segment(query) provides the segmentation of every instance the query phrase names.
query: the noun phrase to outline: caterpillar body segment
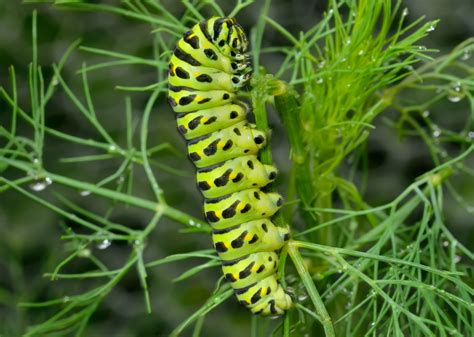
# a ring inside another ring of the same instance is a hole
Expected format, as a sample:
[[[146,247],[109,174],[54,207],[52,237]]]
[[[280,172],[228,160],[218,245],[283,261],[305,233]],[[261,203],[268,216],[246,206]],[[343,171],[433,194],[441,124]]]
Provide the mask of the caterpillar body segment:
[[[251,254],[263,252],[273,252],[280,249],[286,243],[288,232],[286,229],[277,227],[268,219],[260,219],[248,222],[221,230],[214,230],[212,238],[216,250],[220,258],[224,261],[236,261],[240,258],[245,257]],[[271,260],[267,262],[273,262]]]
[[[266,140],[264,133],[256,129],[245,121],[243,121],[232,126],[215,132],[211,134],[205,135],[188,141],[188,153],[190,158],[198,168],[206,167],[215,164],[244,155],[257,154],[260,149],[265,146]]]
[[[280,208],[283,202],[282,197],[277,193],[264,193],[257,189],[249,189],[231,194],[227,196],[213,199],[205,199],[204,206],[204,210],[207,221],[216,229],[222,229],[234,226],[238,224],[256,219],[262,219],[270,217],[276,213]]]
[[[242,156],[226,161],[221,165],[217,165],[211,170],[202,169],[197,171],[197,181],[198,187],[205,198],[216,198],[246,189],[265,186],[271,182],[276,178],[277,172],[274,166],[262,164],[255,155]]]
[[[183,136],[188,140],[195,138],[226,128],[244,120],[246,120],[248,110],[246,106],[242,104],[230,104],[194,112],[179,114],[177,118],[178,129]]]
[[[276,178],[277,170],[274,166],[261,163],[257,154],[266,144],[266,135],[246,120],[250,108],[237,99],[238,91],[247,84],[251,74],[250,58],[246,53],[248,42],[242,27],[232,18],[213,17],[196,25],[179,40],[171,58],[169,66],[169,103],[177,115],[178,130],[187,141],[188,155],[197,168],[197,185],[204,197],[204,211],[206,218],[213,228],[212,238],[216,251],[221,259],[224,276],[234,289],[237,299],[255,314],[270,315],[280,315],[292,306],[292,299],[277,281],[278,252],[290,238],[288,229],[275,226],[270,219],[281,207],[284,199],[277,193],[269,193],[261,190]]]

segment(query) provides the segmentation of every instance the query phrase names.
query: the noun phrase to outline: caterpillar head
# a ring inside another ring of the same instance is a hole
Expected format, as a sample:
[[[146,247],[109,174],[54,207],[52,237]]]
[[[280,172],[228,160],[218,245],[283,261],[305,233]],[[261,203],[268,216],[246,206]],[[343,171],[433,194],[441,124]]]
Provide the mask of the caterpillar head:
[[[214,17],[208,20],[207,27],[208,33],[214,43],[224,55],[236,55],[245,53],[248,46],[248,40],[242,27],[238,24],[234,18],[224,18]]]
[[[234,18],[228,18],[232,23],[233,24],[232,29],[230,33],[230,38],[228,39],[231,49],[235,51],[240,54],[241,54],[245,53],[248,47],[248,40],[244,31],[242,27],[236,22]]]

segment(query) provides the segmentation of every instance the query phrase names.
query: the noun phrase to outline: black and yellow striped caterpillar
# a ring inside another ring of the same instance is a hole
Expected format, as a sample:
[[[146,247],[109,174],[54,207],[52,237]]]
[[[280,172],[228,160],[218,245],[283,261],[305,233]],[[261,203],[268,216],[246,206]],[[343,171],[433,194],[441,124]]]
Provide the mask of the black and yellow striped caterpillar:
[[[246,104],[236,99],[237,91],[247,84],[251,74],[250,57],[245,54],[248,42],[242,27],[232,18],[213,17],[196,25],[179,40],[169,63],[169,103],[177,114],[178,129],[187,141],[189,157],[197,168],[197,184],[205,199],[204,204],[205,216],[213,228],[213,244],[222,261],[222,267],[225,277],[231,284],[240,303],[246,306],[255,314],[278,315],[291,307],[293,301],[278,282],[276,272],[279,258],[276,251],[283,247],[289,237],[288,229],[276,227],[270,219],[280,208],[283,200],[279,194],[265,192],[261,189],[275,179],[277,171],[274,166],[262,164],[257,156],[259,151],[266,143],[265,135],[248,122],[246,116],[250,109]]]

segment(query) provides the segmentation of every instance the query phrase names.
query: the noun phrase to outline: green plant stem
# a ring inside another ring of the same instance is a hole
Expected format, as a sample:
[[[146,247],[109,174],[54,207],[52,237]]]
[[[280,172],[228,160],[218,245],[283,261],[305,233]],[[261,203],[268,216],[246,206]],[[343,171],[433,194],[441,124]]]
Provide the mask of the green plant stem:
[[[210,231],[210,226],[202,221],[172,207],[166,204],[163,204],[147,200],[123,193],[116,191],[96,186],[96,185],[73,179],[60,175],[45,171],[41,171],[41,177],[48,177],[55,183],[74,188],[82,191],[85,190],[97,195],[116,201],[154,212],[158,212],[161,211],[167,217],[180,223],[193,227],[201,228],[206,232]],[[2,159],[10,165],[26,172],[31,172],[31,167],[23,162],[6,158]],[[6,179],[0,179],[9,185],[10,185]]]
[[[275,106],[285,127],[291,150],[290,158],[292,162],[294,181],[296,187],[296,191],[301,201],[301,205],[300,210],[307,227],[309,228],[314,226],[315,219],[308,210],[312,205],[313,199],[316,194],[313,185],[308,158],[303,140],[301,136],[301,127],[299,120],[300,107],[294,93],[290,92],[288,86],[283,94],[275,96]],[[318,236],[314,238],[318,242],[322,242]]]
[[[305,265],[302,257],[298,250],[297,242],[290,241],[287,246],[288,253],[292,260],[298,272],[307,291],[309,296],[314,304],[316,311],[320,318],[321,323],[325,332],[325,337],[335,337],[334,327],[333,326],[332,321],[315,285]]]
[[[256,75],[254,78],[254,87],[251,92],[251,96],[253,112],[255,117],[256,125],[257,129],[262,131],[266,133],[267,139],[267,145],[260,152],[260,159],[263,164],[272,165],[272,158],[271,149],[269,145],[270,140],[269,138],[270,130],[268,124],[267,114],[266,107],[266,102],[269,97],[267,91],[268,90],[267,85],[268,85],[263,76]]]

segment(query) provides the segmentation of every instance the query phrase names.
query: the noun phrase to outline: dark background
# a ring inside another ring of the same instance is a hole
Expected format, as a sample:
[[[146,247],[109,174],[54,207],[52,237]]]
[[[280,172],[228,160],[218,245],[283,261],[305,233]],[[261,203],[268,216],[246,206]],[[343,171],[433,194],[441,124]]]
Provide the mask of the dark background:
[[[52,283],[41,275],[52,270],[66,254],[67,243],[58,240],[64,233],[61,225],[74,226],[17,193],[10,191],[0,195],[0,335],[11,336],[20,335],[28,325],[40,322],[47,317],[44,311],[18,309],[17,302],[45,300],[82,292],[95,282],[56,281]],[[83,45],[152,58],[150,27],[139,22],[111,15],[66,11],[46,5],[22,5],[19,1],[3,0],[0,4],[0,83],[9,87],[8,66],[15,65],[21,105],[28,111],[27,67],[31,60],[31,21],[33,8],[38,10],[38,38],[39,60],[47,79],[53,74],[50,65],[58,60],[73,41],[81,37]],[[105,301],[91,321],[87,336],[149,336],[166,335],[206,300],[220,274],[219,270],[213,269],[181,283],[172,283],[172,279],[198,262],[191,260],[149,270],[150,293],[153,307],[152,315],[145,314],[142,291],[135,273],[131,272]],[[432,167],[431,160],[423,143],[415,138],[398,139],[394,131],[380,120],[369,141],[369,183],[365,199],[371,204],[376,205],[390,201],[408,186],[414,178]],[[161,170],[155,172],[169,203],[200,218],[201,199],[194,187],[193,166],[185,159],[183,142],[175,130],[174,115],[162,97],[152,114],[149,145],[167,141],[174,145],[182,155],[165,154],[157,159],[184,172],[185,177],[177,177]],[[125,144],[124,125],[124,94],[114,90],[116,85],[149,85],[156,80],[155,71],[150,67],[124,66],[100,70],[89,75],[90,85],[99,119],[119,144]],[[474,6],[471,0],[406,1],[410,21],[424,14],[429,19],[441,18],[438,28],[424,41],[427,47],[439,49],[441,54],[447,52],[474,33]],[[92,150],[47,137],[45,143],[45,165],[48,170],[95,183],[115,170],[120,161],[93,162],[83,165],[58,163],[58,157],[94,154]],[[147,261],[175,253],[210,248],[210,238],[203,235],[178,235],[180,225],[162,220],[147,245]],[[274,1],[269,15],[294,34],[311,26],[318,21],[326,5],[324,1]],[[229,301],[209,315],[204,326],[204,336],[247,336],[250,317],[235,301]],[[47,110],[47,125],[84,138],[98,137],[60,89]],[[447,196],[446,207],[447,222],[462,243],[473,242],[472,218]],[[455,105],[446,103],[431,114],[443,124],[439,125],[456,131],[461,129],[469,110],[466,99]],[[79,95],[81,88],[80,78],[76,72],[82,63],[93,64],[105,59],[79,51],[74,53],[62,74],[67,82]],[[63,193],[88,210],[103,214],[108,202],[91,196],[83,197],[76,192],[53,185],[39,195],[53,201],[51,190]],[[287,147],[281,126],[273,114],[270,118],[273,131],[272,150],[282,174],[280,179],[284,181],[287,167]],[[112,214],[112,220],[134,228],[142,228],[150,218],[148,213],[136,209],[123,207]],[[129,251],[129,245],[114,243],[105,251],[93,251],[112,268],[119,267]],[[242,12],[237,18],[247,31],[258,20],[260,6],[258,2]],[[149,199],[153,198],[143,173],[137,171],[134,192]],[[147,99],[147,94],[132,94],[135,121],[138,122]],[[472,199],[473,182],[461,177],[453,177],[458,190]],[[264,40],[267,45],[281,45],[287,42],[273,30],[267,30]],[[279,68],[280,57],[263,57],[262,62],[271,72]],[[9,109],[0,101],[0,124],[9,125]],[[63,272],[78,272],[90,266],[84,261],[79,260]],[[184,9],[175,1],[165,1],[172,11],[177,14]],[[24,136],[31,136],[31,130],[23,123],[18,129]],[[9,170],[1,173],[11,178],[17,174]]]

